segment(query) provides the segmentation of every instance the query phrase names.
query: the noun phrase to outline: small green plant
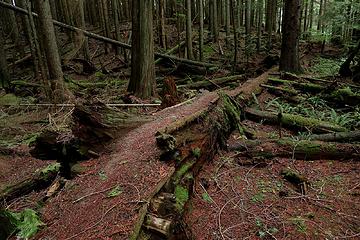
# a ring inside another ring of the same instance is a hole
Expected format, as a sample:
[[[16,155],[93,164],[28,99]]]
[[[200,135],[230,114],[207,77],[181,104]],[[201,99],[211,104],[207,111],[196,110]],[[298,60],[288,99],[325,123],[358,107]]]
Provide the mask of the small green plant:
[[[35,211],[31,209],[24,209],[24,210],[18,213],[12,212],[7,210],[0,212],[2,216],[3,215],[8,219],[13,229],[17,234],[17,237],[21,239],[26,239],[30,238],[35,235],[38,231],[40,227],[44,225]]]
[[[120,195],[123,191],[123,189],[119,186],[114,187],[109,193],[108,191],[107,197],[112,198]]]
[[[251,201],[254,203],[263,202],[265,199],[265,195],[261,192],[259,192],[252,196]]]
[[[197,158],[199,158],[201,155],[201,149],[197,147],[198,148],[193,149],[192,152],[193,156]]]
[[[98,173],[100,179],[103,181],[107,180],[107,174],[106,176],[105,172],[101,171]]]
[[[59,171],[60,167],[60,163],[56,163],[49,165],[45,168],[41,170],[41,174],[45,175],[46,176],[50,173],[56,172]]]
[[[212,203],[212,199],[211,198],[207,192],[205,192],[202,194],[202,198],[205,202]]]
[[[257,233],[260,238],[264,238],[269,235],[274,236],[272,235],[276,234],[279,230],[275,227],[268,228],[261,220],[262,219],[256,218],[255,223],[256,225],[259,229]]]
[[[174,192],[176,199],[176,206],[179,211],[183,211],[182,210],[185,204],[188,200],[189,198],[189,194],[188,190],[184,187],[180,185],[177,185],[175,188],[175,192]]]
[[[298,217],[292,218],[290,219],[294,225],[295,225],[298,232],[302,233],[306,233],[307,231],[307,226],[305,222],[305,218],[304,220],[301,216],[296,216]]]

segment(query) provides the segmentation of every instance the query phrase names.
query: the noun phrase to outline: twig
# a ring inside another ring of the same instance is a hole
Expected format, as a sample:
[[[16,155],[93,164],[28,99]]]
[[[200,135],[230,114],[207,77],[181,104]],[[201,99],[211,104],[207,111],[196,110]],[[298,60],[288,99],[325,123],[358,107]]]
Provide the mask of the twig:
[[[111,187],[110,187],[103,190],[91,193],[83,196],[77,199],[72,202],[73,204],[78,202],[84,199],[94,195],[103,193],[112,189],[118,185],[116,185]]]

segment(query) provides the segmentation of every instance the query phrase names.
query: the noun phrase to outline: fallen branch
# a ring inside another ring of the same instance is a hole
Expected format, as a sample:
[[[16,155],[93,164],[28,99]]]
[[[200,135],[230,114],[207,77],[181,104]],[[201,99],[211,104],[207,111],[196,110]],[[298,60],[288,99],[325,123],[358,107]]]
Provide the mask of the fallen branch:
[[[299,129],[308,129],[314,132],[320,133],[339,132],[346,132],[347,129],[338,125],[322,121],[317,119],[311,118],[307,118],[302,116],[290,114],[282,113],[280,118],[277,113],[270,112],[266,111],[262,111],[250,108],[246,108],[245,111],[247,117],[257,120],[264,119],[273,124],[282,124],[282,126],[287,127]]]

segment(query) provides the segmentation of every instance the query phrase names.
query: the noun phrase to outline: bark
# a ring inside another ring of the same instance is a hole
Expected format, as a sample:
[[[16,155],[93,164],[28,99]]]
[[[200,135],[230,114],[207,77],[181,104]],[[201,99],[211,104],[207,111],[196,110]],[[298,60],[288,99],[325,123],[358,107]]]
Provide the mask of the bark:
[[[324,134],[316,135],[312,135],[308,137],[305,138],[308,140],[314,140],[328,142],[346,142],[350,143],[360,141],[360,131],[358,130],[354,131],[348,132],[340,132]]]
[[[348,160],[352,159],[356,160],[359,159],[360,145],[352,144],[326,143],[318,141],[310,141],[306,140],[296,141],[285,139],[281,139],[279,140],[246,140],[229,147],[229,150],[243,151],[243,154],[250,156],[253,158],[260,157],[268,158],[281,157],[285,157],[300,160]]]
[[[231,10],[230,1],[232,0],[225,0],[226,4],[225,6],[226,8],[226,22],[225,20],[226,24],[226,43],[229,48],[230,44],[230,33],[231,17]],[[234,33],[235,35],[235,32]]]
[[[340,66],[339,73],[342,77],[347,77],[352,76],[353,73],[352,72],[350,68],[351,63],[360,50],[360,40],[359,40],[356,48],[351,51],[348,57],[344,63]]]
[[[63,79],[63,74],[61,66],[61,62],[56,41],[55,33],[51,15],[49,1],[47,0],[36,0],[37,5],[39,14],[40,29],[39,30],[42,34],[42,43],[44,44],[43,48],[45,52],[48,67],[50,82],[51,89],[54,95],[52,99],[56,102],[62,102],[65,98],[66,91]]]
[[[262,29],[263,13],[263,0],[258,0],[258,4],[257,8],[258,10],[258,14],[257,31],[257,51],[260,52],[261,46],[261,41]]]
[[[132,3],[133,10],[132,17],[133,15],[132,29],[133,33],[132,42],[132,52],[131,79],[128,87],[128,91],[141,98],[148,98],[154,96],[156,87],[155,76],[154,54],[153,19],[153,14],[152,10],[153,6],[153,0],[136,0]]]
[[[319,93],[325,90],[326,88],[327,87],[318,84],[310,83],[300,83],[296,81],[286,80],[274,78],[269,78],[269,82],[277,84],[282,84],[291,85],[295,88],[300,90],[304,92]]]
[[[187,49],[188,59],[194,59],[193,49],[192,42],[192,25],[191,8],[191,0],[186,0],[186,10],[187,8],[186,17],[186,43]]]
[[[114,15],[113,13],[115,29],[115,38],[117,41],[121,41],[120,23],[119,14],[119,9],[118,2],[117,0],[113,0],[112,3]],[[115,50],[117,55],[120,55],[121,52],[119,47],[116,47]]]
[[[232,10],[233,22],[234,40],[234,52],[232,72],[235,73],[237,65],[238,45],[239,47],[238,38],[238,32],[237,23],[238,25],[240,24],[236,19],[235,14],[236,10],[235,9],[235,5],[234,0],[230,0],[231,2]]]
[[[302,130],[308,129],[316,133],[342,132],[348,131],[343,127],[316,119],[304,117],[297,115],[283,113],[279,114],[271,112],[266,111],[262,111],[249,108],[245,110],[247,117],[257,120],[262,119],[267,120],[269,123],[276,124],[291,128]]]
[[[160,20],[159,21],[160,41],[160,46],[165,49],[167,48],[166,34],[165,25],[165,0],[159,0],[159,9],[160,17],[159,15]]]
[[[18,45],[19,37],[19,32],[18,25],[16,19],[15,13],[11,11],[4,11],[3,14],[5,13],[5,16],[1,16],[5,18],[2,19],[4,25],[3,30],[7,31],[8,35],[10,33],[11,38],[13,42],[17,45]],[[12,1],[10,0],[4,0],[6,3],[11,4],[12,4]]]
[[[199,56],[200,61],[203,61],[204,42],[204,0],[198,0],[199,10]]]
[[[10,89],[10,84],[11,80],[6,57],[7,56],[4,48],[5,46],[5,40],[3,36],[3,29],[1,25],[0,26],[0,73],[1,87],[6,90],[7,93]]]
[[[82,46],[82,50],[84,57],[84,58],[86,61],[90,61],[90,55],[88,42],[88,38],[81,32],[77,34],[81,40],[80,39]],[[79,24],[78,24],[81,29],[85,29],[86,27],[84,9],[84,0],[79,0],[77,1],[79,12],[79,17],[80,19]]]
[[[300,11],[300,0],[285,0],[284,15],[282,26],[282,42],[281,49],[280,64],[279,69],[282,71],[297,73],[295,72],[301,72],[300,62],[299,57],[299,45]]]

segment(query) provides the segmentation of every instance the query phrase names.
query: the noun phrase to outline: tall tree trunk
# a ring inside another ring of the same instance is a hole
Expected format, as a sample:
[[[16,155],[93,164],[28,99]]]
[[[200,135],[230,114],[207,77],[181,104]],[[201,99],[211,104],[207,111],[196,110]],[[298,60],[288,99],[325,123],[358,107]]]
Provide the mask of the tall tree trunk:
[[[67,91],[66,91],[63,79],[63,74],[61,66],[61,62],[56,41],[55,32],[50,9],[49,0],[35,0],[38,9],[40,28],[39,30],[42,34],[43,41],[42,42],[44,45],[43,49],[44,49],[48,66],[50,80],[50,84],[53,94],[53,98],[54,102],[62,102],[65,98]]]
[[[83,55],[85,60],[90,61],[90,55],[88,42],[88,38],[82,33],[78,33],[79,37],[82,41],[82,49]],[[79,24],[80,28],[85,30],[86,28],[85,18],[84,7],[84,0],[78,0],[77,3],[78,3],[79,15],[80,20],[78,26]]]
[[[165,24],[165,0],[159,0],[159,4],[160,22],[159,26],[160,38],[160,43],[161,47],[166,49],[167,47],[166,37]]]
[[[320,4],[318,17],[318,21],[317,30],[320,31],[322,27],[322,23],[323,9],[323,4],[324,0],[320,0]]]
[[[199,10],[199,56],[200,61],[203,61],[203,56],[204,38],[204,0],[198,0]]]
[[[191,8],[191,0],[186,0],[186,7],[187,11],[186,18],[186,42],[188,57],[188,59],[194,59],[193,49],[192,44],[192,25]]]
[[[230,0],[230,2],[232,10],[233,23],[234,39],[234,43],[235,47],[234,50],[233,67],[233,71],[231,72],[235,73],[236,71],[237,64],[238,46],[238,34],[237,30],[238,30],[237,24],[239,24],[240,24],[239,22],[237,23],[236,16],[237,9],[236,9],[234,0]]]
[[[226,9],[225,7],[226,13],[226,43],[229,48],[230,42],[230,33],[231,17],[231,11],[230,13],[231,8],[230,4],[230,0],[225,0],[225,5]]]
[[[263,12],[263,0],[258,0],[258,4],[257,9],[258,13],[257,26],[257,51],[260,52],[261,46],[261,38],[262,30]]]
[[[282,41],[280,63],[280,70],[288,72],[300,72],[301,70],[299,58],[299,39],[300,17],[300,0],[285,0],[284,12],[282,30],[283,31],[282,36]]]
[[[6,18],[6,22],[4,22],[4,25],[9,27],[6,29],[10,35],[13,42],[17,45],[18,45],[19,39],[19,32],[18,25],[16,19],[16,17],[14,11],[9,10],[5,10],[6,14],[4,17]],[[5,0],[6,3],[12,4],[12,0]],[[4,18],[3,21],[5,20]]]
[[[155,95],[156,82],[155,81],[154,55],[153,18],[153,0],[133,0],[132,3],[132,28],[133,34],[132,38],[131,79],[128,87],[128,91],[141,98],[148,98]]]
[[[313,25],[313,21],[314,7],[314,0],[311,0],[309,12],[309,24],[310,34],[312,29]]]
[[[5,47],[5,40],[3,36],[3,27],[0,25],[0,67],[0,78],[1,82],[0,83],[2,88],[5,89],[6,92],[9,92],[10,88],[10,74],[9,74],[7,62],[6,55],[4,47]]]
[[[112,0],[112,5],[114,14],[113,15],[114,19],[115,31],[115,39],[119,41],[121,41],[120,23],[119,14],[119,5],[118,7],[119,2],[116,0]],[[118,55],[120,55],[121,51],[122,50],[118,47],[115,47],[116,53]]]
[[[251,1],[249,0],[245,0],[245,28],[246,34],[250,34],[251,22]]]

